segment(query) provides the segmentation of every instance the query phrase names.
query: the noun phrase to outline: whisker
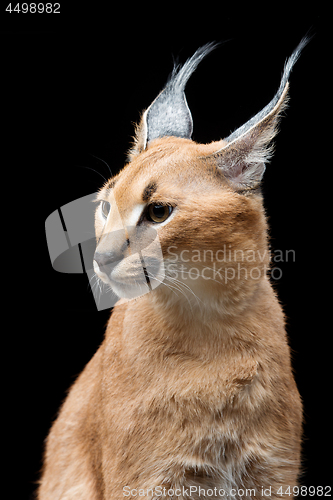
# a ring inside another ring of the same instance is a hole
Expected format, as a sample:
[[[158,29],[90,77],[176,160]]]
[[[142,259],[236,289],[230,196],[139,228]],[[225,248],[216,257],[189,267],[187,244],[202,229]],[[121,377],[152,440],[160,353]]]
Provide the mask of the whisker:
[[[175,282],[181,283],[180,284],[188,289],[196,298],[202,302],[196,295],[191,288],[187,284],[182,281],[172,277],[166,274],[166,276],[170,279],[171,279]],[[175,272],[173,269],[172,272]],[[185,271],[184,271],[185,273],[187,272]],[[183,273],[183,270],[182,271]]]
[[[155,279],[161,283],[162,284],[163,284],[176,294],[178,297],[178,294],[174,291],[176,290],[181,291],[179,292],[183,293],[180,289],[179,287],[172,286],[159,279],[158,279],[156,275],[154,276],[150,275],[148,271],[147,273],[148,277],[151,279]],[[162,274],[161,277],[163,277],[165,278]]]
[[[185,290],[188,290],[196,300],[198,306],[201,307],[201,304],[203,304],[203,302],[193,291],[189,286],[182,281],[172,277],[168,276],[167,279],[171,280],[174,284],[177,284],[180,288],[183,287],[184,289],[184,295],[186,296],[189,303],[192,307],[192,304],[189,297],[185,294]]]
[[[91,153],[90,154],[90,155],[103,162],[108,168],[109,172],[111,176],[112,178],[113,176],[113,174],[111,169],[107,162],[100,158],[96,156]]]
[[[99,175],[103,178],[106,183],[107,181],[107,180],[101,173],[90,167],[79,165],[76,166],[79,168],[83,168],[88,169],[93,171]]]
[[[165,285],[168,288],[178,295],[175,291],[176,290],[180,292],[186,299],[192,311],[192,305],[190,298],[185,292],[188,290],[193,296],[196,300],[199,307],[202,305],[198,302],[202,302],[193,291],[190,287],[183,282],[172,277],[167,275],[159,275],[163,277],[163,281],[159,280],[156,274],[156,276],[150,276],[148,272],[148,276],[152,279],[156,279],[161,282],[160,283]],[[166,280],[170,281],[173,285],[166,283]]]

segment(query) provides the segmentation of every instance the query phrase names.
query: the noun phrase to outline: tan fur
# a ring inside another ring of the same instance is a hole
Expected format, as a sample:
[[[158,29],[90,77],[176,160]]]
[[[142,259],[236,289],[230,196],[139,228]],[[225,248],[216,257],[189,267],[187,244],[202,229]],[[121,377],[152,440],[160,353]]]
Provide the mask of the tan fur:
[[[198,484],[231,488],[235,486],[253,488],[296,485],[300,457],[301,405],[290,367],[290,357],[285,334],[283,313],[264,273],[261,280],[235,280],[226,285],[208,281],[196,286],[196,294],[203,303],[188,305],[191,296],[177,295],[162,285],[153,292],[123,305],[117,305],[108,325],[104,343],[73,386],[48,439],[45,470],[39,494],[39,499],[123,499],[123,487],[137,488],[172,487]],[[219,249],[222,241],[232,247],[257,250],[263,255],[267,247],[267,229],[260,195],[248,197],[236,193],[226,186],[211,166],[198,159],[217,145],[201,146],[185,139],[165,138],[157,141],[120,173],[114,191],[120,213],[125,214],[138,201],[144,187],[151,178],[155,178],[160,189],[153,195],[157,200],[176,201],[182,213],[161,229],[160,239],[164,252],[171,243],[181,249]],[[243,267],[254,263],[242,262]]]
[[[99,199],[113,201],[110,215],[105,227],[97,210],[96,215],[97,250],[103,253],[116,243],[108,235],[130,219],[134,207],[142,204],[142,194],[148,183],[155,181],[157,188],[150,201],[169,203],[175,207],[169,222],[156,227],[167,269],[171,265],[169,247],[179,256],[184,249],[182,264],[187,271],[195,267],[200,274],[205,268],[205,279],[167,280],[152,292],[128,301],[122,299],[116,306],[108,324],[104,342],[73,386],[48,437],[45,456],[45,465],[38,496],[39,500],[118,500],[125,498],[123,488],[140,491],[162,487],[166,490],[194,486],[231,491],[254,489],[254,494],[236,494],[232,498],[262,498],[262,489],[272,488],[270,498],[281,498],[277,491],[297,484],[299,474],[302,412],[300,398],[293,378],[282,310],[267,276],[267,268],[269,264],[267,226],[261,195],[257,188],[237,191],[216,163],[226,142],[199,145],[188,139],[166,137],[153,141],[145,151],[132,155],[132,161],[116,176],[113,190],[108,182],[99,194]],[[213,256],[224,247],[240,251],[224,261],[194,262],[194,251],[212,251]],[[227,498],[219,495],[203,496],[197,492],[173,497],[182,499]],[[123,264],[124,277],[133,264],[129,253]],[[245,261],[241,256],[250,251],[256,257]],[[214,279],[213,264],[220,270],[220,277]],[[233,268],[236,277],[227,278]]]

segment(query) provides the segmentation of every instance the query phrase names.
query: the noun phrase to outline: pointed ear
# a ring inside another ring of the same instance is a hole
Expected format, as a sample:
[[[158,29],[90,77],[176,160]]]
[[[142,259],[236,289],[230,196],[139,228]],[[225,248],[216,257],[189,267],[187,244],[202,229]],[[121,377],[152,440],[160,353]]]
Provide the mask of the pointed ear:
[[[256,115],[257,121],[247,128],[241,130],[244,126],[223,141],[225,145],[213,155],[216,165],[231,184],[234,189],[239,190],[243,190],[254,189],[258,187],[265,171],[265,165],[271,158],[273,151],[272,141],[278,130],[278,124],[281,113],[286,107],[288,99],[288,83],[286,83],[283,93],[273,108],[267,113],[263,110],[262,115]]]
[[[149,146],[149,142],[159,137],[172,136],[181,137],[190,139],[193,131],[193,125],[191,113],[188,107],[184,91],[187,82],[190,77],[204,57],[217,46],[213,43],[209,43],[198,49],[192,57],[181,67],[175,66],[169,79],[165,87],[143,114],[137,127],[136,127],[133,146],[128,155],[131,160]]]
[[[223,146],[212,155],[217,166],[228,180],[233,188],[238,191],[254,189],[260,185],[265,169],[265,165],[270,159],[273,153],[272,140],[278,132],[278,125],[281,114],[287,105],[288,99],[288,79],[293,66],[297,60],[301,51],[308,41],[305,37],[301,42],[286,63],[278,92],[276,94],[270,103],[252,118],[223,141]]]

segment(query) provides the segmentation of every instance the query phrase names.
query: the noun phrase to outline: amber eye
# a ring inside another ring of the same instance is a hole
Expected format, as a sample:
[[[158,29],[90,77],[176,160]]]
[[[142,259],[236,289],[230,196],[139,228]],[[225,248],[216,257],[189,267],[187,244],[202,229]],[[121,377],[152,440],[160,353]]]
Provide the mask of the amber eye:
[[[111,208],[110,203],[106,201],[102,201],[101,206],[102,213],[105,218],[107,218]]]
[[[172,212],[173,208],[171,206],[167,205],[159,205],[155,204],[157,205],[149,205],[147,215],[148,220],[149,220],[156,223],[160,223],[165,221],[169,216]]]

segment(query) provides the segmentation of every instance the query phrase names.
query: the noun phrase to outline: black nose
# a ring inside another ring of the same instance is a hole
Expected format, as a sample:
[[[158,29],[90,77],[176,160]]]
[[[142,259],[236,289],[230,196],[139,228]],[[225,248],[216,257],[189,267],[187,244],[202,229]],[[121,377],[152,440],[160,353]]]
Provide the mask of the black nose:
[[[113,269],[122,259],[123,255],[113,252],[108,252],[100,253],[96,251],[94,255],[94,259],[98,265],[99,269],[103,272],[109,276]]]

